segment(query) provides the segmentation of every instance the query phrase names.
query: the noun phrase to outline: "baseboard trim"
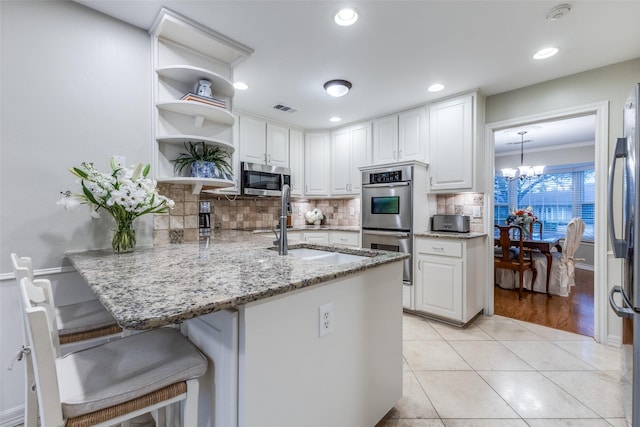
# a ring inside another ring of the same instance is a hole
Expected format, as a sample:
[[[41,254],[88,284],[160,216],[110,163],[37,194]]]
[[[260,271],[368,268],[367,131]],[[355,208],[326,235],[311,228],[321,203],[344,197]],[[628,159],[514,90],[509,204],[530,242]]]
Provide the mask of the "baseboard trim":
[[[575,267],[583,270],[592,271],[593,273],[594,269],[594,266],[589,264],[585,264],[577,262],[576,261]]]
[[[24,404],[16,407],[5,410],[0,413],[0,427],[13,427],[24,423]]]
[[[616,335],[607,335],[607,340],[606,344],[609,346],[619,348],[623,347],[622,346],[622,341],[620,336]]]

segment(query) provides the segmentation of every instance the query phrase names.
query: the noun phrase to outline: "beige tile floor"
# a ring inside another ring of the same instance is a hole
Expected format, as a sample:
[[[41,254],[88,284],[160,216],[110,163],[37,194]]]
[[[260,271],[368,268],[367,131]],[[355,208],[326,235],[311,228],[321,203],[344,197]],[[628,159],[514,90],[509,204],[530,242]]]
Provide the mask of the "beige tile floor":
[[[404,389],[403,398],[376,427],[627,427],[621,402],[619,377],[621,357],[620,350],[598,344],[591,338],[499,316],[481,316],[471,326],[461,329],[411,315],[405,314],[403,320]],[[135,419],[130,427],[150,427],[154,424],[148,415]]]
[[[376,427],[598,427],[605,426],[626,427],[620,393],[620,350],[598,344],[591,338],[499,316],[482,316],[467,328],[461,329],[405,313],[403,321],[404,389],[403,398]]]

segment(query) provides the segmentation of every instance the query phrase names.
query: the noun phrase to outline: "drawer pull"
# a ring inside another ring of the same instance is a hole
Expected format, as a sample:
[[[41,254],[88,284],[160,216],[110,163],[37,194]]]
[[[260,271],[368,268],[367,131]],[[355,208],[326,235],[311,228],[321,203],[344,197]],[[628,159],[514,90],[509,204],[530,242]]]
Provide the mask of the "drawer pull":
[[[435,251],[444,251],[444,248],[442,247],[437,247],[433,246],[432,249]]]

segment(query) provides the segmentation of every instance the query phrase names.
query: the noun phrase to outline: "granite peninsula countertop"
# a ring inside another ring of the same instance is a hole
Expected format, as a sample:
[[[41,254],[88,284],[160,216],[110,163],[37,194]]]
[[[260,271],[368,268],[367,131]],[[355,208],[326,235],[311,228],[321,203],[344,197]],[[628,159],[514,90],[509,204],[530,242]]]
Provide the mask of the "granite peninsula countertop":
[[[290,249],[301,247],[321,249],[366,256],[366,259],[338,265],[280,255],[263,239],[249,232],[228,231],[213,233],[209,241],[136,248],[132,253],[114,254],[112,250],[99,250],[80,252],[70,252],[65,255],[120,325],[127,329],[149,329],[176,323],[215,311],[225,309],[347,276],[388,263],[399,261],[410,255],[401,253],[310,244],[289,244]]]
[[[488,235],[485,233],[477,233],[471,232],[467,233],[449,232],[422,231],[424,232],[415,232],[414,237],[442,238],[445,239],[469,239],[480,238]]]

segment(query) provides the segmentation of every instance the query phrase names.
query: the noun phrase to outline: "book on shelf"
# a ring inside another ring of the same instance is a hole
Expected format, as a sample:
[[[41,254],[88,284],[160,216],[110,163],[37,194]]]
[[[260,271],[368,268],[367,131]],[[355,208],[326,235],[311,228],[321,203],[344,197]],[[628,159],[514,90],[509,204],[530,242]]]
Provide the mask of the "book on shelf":
[[[189,92],[182,97],[181,100],[190,101],[195,101],[222,108],[226,108],[226,102],[215,98],[211,98],[200,96],[191,92]]]

